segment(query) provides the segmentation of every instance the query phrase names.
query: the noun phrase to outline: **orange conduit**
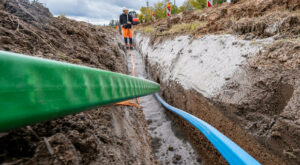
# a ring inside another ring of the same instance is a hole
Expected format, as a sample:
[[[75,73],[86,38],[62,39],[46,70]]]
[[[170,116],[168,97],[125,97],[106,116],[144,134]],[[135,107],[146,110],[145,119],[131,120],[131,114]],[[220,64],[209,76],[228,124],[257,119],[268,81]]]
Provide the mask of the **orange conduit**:
[[[139,98],[136,98],[137,103],[135,103],[129,100],[128,101],[124,101],[119,103],[114,104],[117,106],[122,106],[120,105],[127,106],[133,106],[138,108],[141,109],[141,107],[139,105]],[[136,77],[135,76],[135,65],[133,56],[131,52],[130,51],[129,49],[129,54],[131,59],[132,69],[132,76]]]

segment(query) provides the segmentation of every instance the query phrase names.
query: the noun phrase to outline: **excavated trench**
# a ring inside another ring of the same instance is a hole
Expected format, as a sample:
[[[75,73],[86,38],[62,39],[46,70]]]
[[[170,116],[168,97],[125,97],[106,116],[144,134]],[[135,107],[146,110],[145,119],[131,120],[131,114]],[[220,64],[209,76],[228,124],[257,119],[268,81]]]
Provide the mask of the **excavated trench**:
[[[195,40],[185,36],[180,36],[176,37],[171,40],[164,40],[151,44],[150,37],[141,33],[136,33],[135,37],[136,47],[139,52],[140,64],[144,62],[146,69],[146,74],[142,77],[148,76],[148,79],[152,79],[161,84],[161,90],[160,95],[164,98],[166,102],[173,106],[183,110],[209,123],[236,143],[262,164],[297,164],[297,158],[292,155],[296,155],[298,137],[297,133],[281,134],[288,127],[293,128],[297,126],[284,123],[286,119],[281,119],[282,114],[297,111],[298,103],[292,100],[297,99],[296,90],[298,80],[295,76],[300,72],[296,70],[290,70],[283,72],[265,69],[255,70],[249,67],[249,59],[256,56],[257,53],[269,53],[262,50],[273,42],[272,38],[261,40],[248,41],[240,39],[231,35],[208,35]],[[197,153],[203,164],[228,164],[225,160],[215,148],[202,134],[186,121],[168,111],[164,111],[165,115],[176,127],[181,133],[184,138],[188,140]],[[235,99],[238,100],[244,99],[245,104],[235,103]],[[148,124],[152,122],[146,114]],[[269,96],[264,98],[262,94]],[[290,151],[290,147],[295,148]],[[261,101],[257,101],[259,97]],[[274,133],[275,128],[277,132]]]
[[[151,143],[155,158],[159,163],[164,164],[189,164],[194,165],[201,164],[201,160],[199,159],[197,154],[180,129],[168,116],[165,109],[161,105],[154,97],[153,95],[151,95],[140,98],[140,104],[144,113],[147,123],[148,132],[151,139]],[[136,77],[148,79],[152,79],[146,71],[144,62],[142,56],[136,51],[130,51],[127,56],[128,66],[129,70],[132,71],[132,64],[130,55],[132,55],[134,60],[133,61],[135,64],[135,73]]]
[[[150,46],[149,38],[141,36],[137,40],[137,48],[140,52],[132,51],[136,67],[136,76],[154,80],[161,84],[161,95],[170,104],[188,112],[212,125],[239,145],[262,164],[300,164],[299,144],[300,136],[299,130],[300,88],[300,76],[299,44],[284,40],[258,53],[259,47],[265,47],[265,41],[256,40],[248,41],[240,41],[231,36],[206,36],[193,40],[186,36],[175,37],[171,40]],[[0,134],[0,163],[15,164],[51,164],[51,162],[66,164],[154,164],[151,149],[146,131],[146,122],[156,160],[162,164],[227,164],[219,153],[201,133],[188,123],[166,110],[151,96],[147,96],[140,99],[143,113],[134,107],[118,107],[112,106],[96,108],[91,111],[69,116],[9,132]],[[38,3],[31,4],[25,0],[8,0],[0,2],[0,15],[2,28],[0,32],[0,49],[93,67],[127,74],[127,68],[124,64],[124,53],[121,39],[116,37],[115,31],[97,26],[92,26],[86,23],[73,21],[63,17],[53,17],[49,10]],[[259,54],[251,67],[245,67],[233,76],[235,68],[239,67],[245,59],[250,59],[253,52]],[[209,96],[214,92],[214,86],[224,91],[214,98]],[[44,141],[48,142],[54,149],[54,156],[49,153]],[[270,67],[276,64],[291,68],[282,70]],[[291,17],[290,24],[298,25],[296,17]],[[129,70],[131,70],[130,56],[127,56]],[[238,6],[240,13],[246,9]],[[243,30],[246,26],[236,26],[242,28],[235,31]],[[212,56],[218,53],[224,57]],[[260,20],[256,26],[261,27]],[[243,20],[237,23],[244,24]],[[268,8],[259,7],[264,10]]]

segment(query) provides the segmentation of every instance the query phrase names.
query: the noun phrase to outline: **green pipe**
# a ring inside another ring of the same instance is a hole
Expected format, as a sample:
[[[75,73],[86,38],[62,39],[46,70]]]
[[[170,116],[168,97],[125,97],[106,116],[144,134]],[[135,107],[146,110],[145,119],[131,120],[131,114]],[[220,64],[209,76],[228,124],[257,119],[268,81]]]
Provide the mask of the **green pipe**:
[[[118,102],[154,93],[160,90],[160,86],[157,83],[117,73],[77,65],[38,58],[4,51],[0,51],[0,132],[43,121],[48,120],[83,111],[95,107]]]

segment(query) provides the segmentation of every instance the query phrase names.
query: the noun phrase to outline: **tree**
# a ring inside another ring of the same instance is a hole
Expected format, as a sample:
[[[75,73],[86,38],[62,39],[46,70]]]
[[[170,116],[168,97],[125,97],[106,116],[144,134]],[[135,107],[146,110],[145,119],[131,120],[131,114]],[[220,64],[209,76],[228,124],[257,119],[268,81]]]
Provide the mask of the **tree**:
[[[213,0],[214,4],[221,4],[227,1],[225,0]]]
[[[116,21],[115,20],[111,20],[109,23],[109,26],[114,27],[116,25]]]
[[[162,0],[154,4],[154,6],[152,7],[146,8],[148,7],[141,7],[140,12],[141,10],[141,14],[137,16],[140,20],[141,22],[144,15],[145,19],[146,23],[147,22],[152,19],[152,14],[153,10],[155,13],[155,17],[156,19],[165,18],[167,14],[166,7],[167,3],[170,3],[171,5],[171,13],[173,14],[182,12],[187,11],[198,9],[202,9],[206,7],[207,5],[207,0],[186,0],[182,6],[178,7],[173,4],[172,4],[171,0]],[[220,4],[224,2],[226,2],[226,0],[214,0],[214,4]]]
[[[207,0],[186,0],[183,5],[185,8],[185,10],[191,10],[198,9],[202,9],[207,7]],[[214,4],[220,4],[224,2],[226,2],[226,0],[213,0]]]
[[[194,9],[193,4],[193,0],[186,0],[183,5],[182,9],[185,9],[181,12],[185,11],[189,11]]]
[[[147,22],[152,19],[152,12],[150,12],[154,9],[152,7],[146,8],[148,7],[141,7],[140,12],[141,10],[141,14],[142,16],[139,16],[140,20],[141,21],[142,21],[142,17],[144,16],[145,18],[145,22]]]
[[[177,12],[178,8],[177,6],[172,4],[171,7],[171,14],[175,14],[179,12],[178,11]]]
[[[189,0],[191,4],[191,6],[195,9],[202,9],[206,7],[207,5],[207,0]]]
[[[154,10],[156,19],[162,18],[166,17],[166,7],[164,3],[162,2],[157,2],[159,3],[155,3],[154,6]]]
[[[177,13],[184,12],[186,9],[187,8],[183,5],[181,6],[177,9]]]
[[[143,18],[143,14],[138,14],[138,18],[142,24]]]

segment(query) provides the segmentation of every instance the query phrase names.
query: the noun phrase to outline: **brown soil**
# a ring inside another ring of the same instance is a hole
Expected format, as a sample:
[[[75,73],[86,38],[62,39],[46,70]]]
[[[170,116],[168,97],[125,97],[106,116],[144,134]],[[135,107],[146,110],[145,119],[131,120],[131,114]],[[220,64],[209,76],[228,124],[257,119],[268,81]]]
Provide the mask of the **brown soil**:
[[[149,139],[146,127],[146,123],[142,111],[132,107],[123,107],[107,106],[94,109],[90,111],[68,116],[54,120],[41,123],[0,134],[0,164],[4,163],[15,164],[155,164]],[[0,0],[0,49],[40,57],[68,62],[113,71],[124,73],[128,72],[124,49],[120,38],[114,30],[81,22],[70,20],[62,16],[57,18],[53,17],[51,13],[39,3],[30,4],[27,0]]]
[[[227,33],[236,35],[246,40],[254,40],[260,38],[274,37],[275,42],[267,46],[254,57],[248,59],[247,64],[241,66],[243,69],[227,82],[222,94],[212,100],[208,100],[198,93],[194,91],[184,91],[181,86],[173,82],[161,82],[164,97],[170,104],[187,111],[204,120],[211,124],[247,151],[263,164],[291,164],[295,165],[300,163],[300,131],[299,114],[300,106],[299,102],[300,91],[299,87],[300,67],[300,0],[238,0],[233,4],[226,3],[199,11],[193,11],[175,15],[168,19],[157,20],[154,24],[148,24],[140,26],[137,31],[149,36],[152,44],[171,39],[178,35],[190,35],[196,38],[202,35]],[[191,126],[174,115],[174,120],[180,125],[187,134],[199,153],[203,160],[210,164],[222,164],[226,162],[207,140]],[[193,31],[184,31],[173,33],[167,28],[166,24],[173,25],[184,23],[192,23],[196,21],[200,21],[205,22],[205,26]],[[148,66],[154,78],[161,77],[160,73],[156,66]],[[154,27],[154,32],[145,32],[145,28]]]
[[[289,39],[283,40],[278,40],[274,43],[270,45],[264,50],[260,52],[259,53],[256,57],[250,59],[249,62],[252,68],[268,68],[289,69],[287,70],[296,69],[300,69],[300,37],[299,39],[293,40]]]
[[[144,27],[153,27],[155,30],[151,34],[151,39],[157,42],[162,38],[167,39],[176,35],[190,35],[196,37],[201,35],[229,33],[241,35],[246,39],[263,38],[273,36],[277,36],[277,38],[298,38],[300,33],[300,0],[240,0],[236,3],[232,4],[225,3],[221,5],[217,5],[212,8],[206,8],[201,11],[199,10],[191,11],[177,14],[172,16],[168,19],[162,19],[158,20],[152,24],[146,24],[136,28],[141,32],[148,33],[143,31]],[[169,31],[170,27],[176,24],[185,23],[190,23],[197,21],[203,22],[206,25],[193,30],[187,29],[176,33]],[[164,26],[168,24],[170,26]]]
[[[47,8],[45,8],[38,3],[32,5],[25,0],[18,1],[12,0],[0,1],[0,38],[0,49],[10,51],[42,57],[62,61],[66,61],[77,64],[84,64],[93,67],[126,73],[127,71],[125,63],[123,63],[123,59],[124,49],[120,42],[117,42],[118,38],[114,37],[117,33],[109,28],[105,28],[98,26],[94,26],[90,24],[82,22],[78,22],[68,19],[65,16],[53,17]]]
[[[300,74],[299,65],[299,43],[287,42],[276,42],[261,52],[255,57],[249,60],[248,65],[243,66],[243,70],[236,74],[228,83],[224,88],[224,92],[215,99],[225,115],[229,117],[242,127],[262,144],[268,148],[274,153],[283,159],[289,164],[300,164],[299,146],[300,136],[300,122],[299,124],[300,114],[299,112],[300,108],[300,87],[299,89],[300,82],[299,78]]]
[[[148,70],[155,79],[161,84],[162,90],[162,95],[169,104],[178,108],[182,109],[191,114],[209,123],[228,137],[240,146],[251,155],[261,163],[264,164],[272,165],[276,164],[280,165],[285,164],[278,156],[271,151],[262,144],[258,143],[253,136],[249,135],[248,131],[245,131],[238,123],[234,121],[230,115],[224,115],[217,104],[215,106],[215,102],[204,97],[199,93],[194,90],[186,90],[174,81],[165,82],[161,82],[160,72],[156,68],[156,66],[148,66]],[[187,122],[183,120],[179,117],[169,112],[168,113],[178,126],[181,127],[186,137],[188,137],[193,146],[197,151],[199,155],[205,164],[228,164],[225,160],[210,142],[206,139],[204,135]]]

